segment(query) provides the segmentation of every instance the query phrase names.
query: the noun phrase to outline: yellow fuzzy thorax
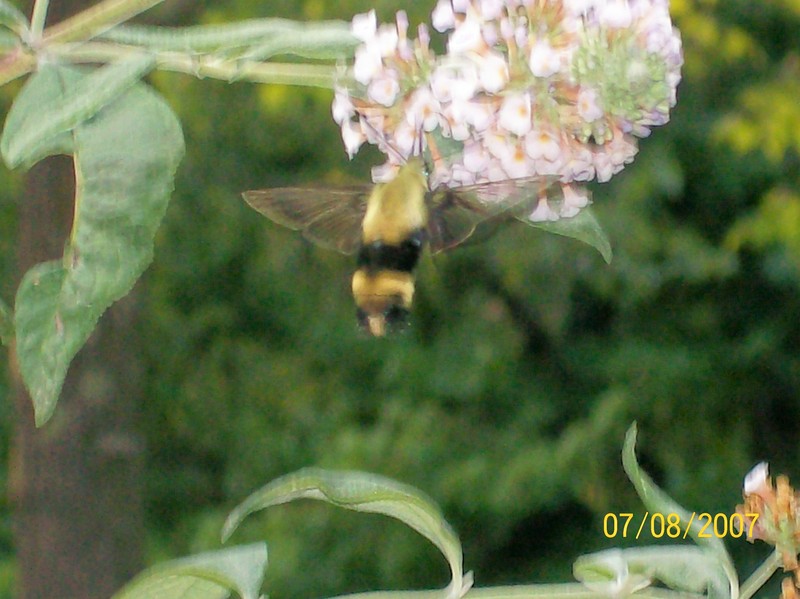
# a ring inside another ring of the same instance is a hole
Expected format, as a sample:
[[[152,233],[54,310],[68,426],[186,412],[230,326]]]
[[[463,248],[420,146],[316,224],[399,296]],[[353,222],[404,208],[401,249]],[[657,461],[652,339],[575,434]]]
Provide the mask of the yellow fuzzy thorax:
[[[362,240],[365,245],[378,240],[388,244],[398,244],[406,239],[414,231],[423,229],[427,224],[428,213],[425,199],[427,188],[427,182],[419,159],[412,159],[400,168],[395,178],[388,182],[376,185],[369,198],[367,209],[362,226]]]

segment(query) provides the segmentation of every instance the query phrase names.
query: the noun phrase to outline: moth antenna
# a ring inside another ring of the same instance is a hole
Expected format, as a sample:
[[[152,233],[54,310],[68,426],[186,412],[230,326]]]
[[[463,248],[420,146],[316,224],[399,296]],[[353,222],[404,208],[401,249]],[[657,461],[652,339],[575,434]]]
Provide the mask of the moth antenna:
[[[387,153],[392,155],[399,164],[405,164],[407,161],[405,157],[398,151],[396,147],[388,141],[383,133],[381,132],[365,118],[361,118],[361,123],[371,130],[375,135],[377,139],[381,140],[383,146],[387,149]]]
[[[444,168],[444,160],[432,133],[424,133],[425,140],[430,158],[430,162],[426,159],[424,154],[421,154],[426,172],[429,178],[439,167]]]

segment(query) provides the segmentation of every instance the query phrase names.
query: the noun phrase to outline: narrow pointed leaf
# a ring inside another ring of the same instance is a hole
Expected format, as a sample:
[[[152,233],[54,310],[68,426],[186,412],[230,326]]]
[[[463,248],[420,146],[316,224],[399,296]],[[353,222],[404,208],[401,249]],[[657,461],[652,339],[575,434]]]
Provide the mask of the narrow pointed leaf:
[[[151,260],[154,235],[164,213],[173,185],[174,174],[183,153],[183,140],[178,120],[163,100],[140,82],[95,115],[93,119],[75,127],[71,135],[76,167],[76,208],[70,240],[64,259],[36,265],[24,276],[17,293],[15,311],[16,349],[22,376],[33,400],[37,425],[43,424],[52,414],[70,362],[89,336],[101,315],[112,303],[126,294]],[[84,85],[85,71],[59,67],[59,75],[68,91]]]
[[[17,33],[21,33],[25,31],[30,27],[27,19],[21,11],[12,4],[6,0],[0,0],[0,24]]]
[[[710,555],[714,557],[728,578],[729,586],[725,596],[737,599],[739,592],[739,583],[735,568],[722,540],[714,535],[700,535],[702,524],[697,518],[692,519],[691,514],[670,497],[654,483],[647,473],[641,469],[636,459],[635,450],[637,428],[635,422],[629,429],[626,434],[622,455],[624,469],[645,506],[651,513],[674,514],[679,515],[681,527],[689,526],[688,535]]]
[[[267,549],[265,544],[258,543],[217,551],[204,553],[159,564],[144,571],[114,595],[112,599],[224,599],[234,592],[244,599],[258,599],[267,563]]]
[[[452,596],[459,596],[471,583],[471,575],[464,576],[462,568],[463,558],[460,542],[456,534],[445,520],[437,505],[428,497],[418,490],[385,477],[357,471],[334,471],[315,468],[306,468],[276,479],[252,494],[230,513],[223,528],[222,537],[226,541],[246,516],[261,509],[299,499],[306,498],[322,500],[337,506],[356,511],[385,514],[401,521],[427,538],[441,551],[449,563],[453,575],[449,591]]]
[[[91,117],[133,85],[155,65],[155,59],[152,55],[141,54],[95,70],[74,85],[67,87],[60,78],[61,68],[54,66],[46,67],[33,76],[12,106],[0,142],[0,150],[7,165],[13,169],[22,164],[29,166],[51,153],[54,147],[61,147],[66,143],[64,135]]]
[[[613,255],[611,246],[607,236],[591,210],[585,207],[576,216],[569,218],[562,218],[556,221],[535,222],[523,221],[530,225],[548,232],[576,239],[585,243],[597,249],[607,263],[611,262]]]

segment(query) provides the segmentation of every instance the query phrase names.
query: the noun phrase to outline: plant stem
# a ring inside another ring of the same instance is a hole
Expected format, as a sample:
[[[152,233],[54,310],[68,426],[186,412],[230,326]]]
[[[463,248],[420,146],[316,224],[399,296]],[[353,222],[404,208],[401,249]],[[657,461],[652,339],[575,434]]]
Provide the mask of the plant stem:
[[[58,44],[77,41],[86,41],[111,28],[162,2],[164,0],[105,0],[96,5],[47,29],[44,33],[43,41],[47,44]],[[38,0],[36,4],[42,3],[46,4],[46,1]]]
[[[33,8],[31,22],[31,35],[34,40],[38,40],[41,36],[45,25],[49,4],[49,0],[36,0]]]
[[[17,78],[32,72],[36,66],[36,59],[32,55],[23,53],[17,50],[13,56],[5,58],[0,64],[0,86],[4,85],[9,82]]]
[[[580,584],[574,583],[566,584],[549,584],[475,588],[469,590],[467,597],[477,599],[608,599],[608,595],[592,591]],[[336,597],[335,599],[442,599],[443,591],[439,590],[409,591],[388,591],[360,593]],[[656,588],[649,588],[638,592],[633,596],[639,599],[702,599],[704,595],[679,592]]]
[[[212,55],[199,56],[176,52],[157,52],[155,55],[158,69],[189,74],[199,78],[210,77],[231,82],[241,80],[254,82],[318,87],[332,89],[334,85],[335,66],[298,63],[280,63],[227,59],[222,59]],[[72,62],[112,62],[141,51],[141,48],[101,42],[92,42],[74,46],[53,46],[50,50],[52,54],[60,55]]]
[[[749,599],[757,592],[782,564],[782,559],[777,549],[759,566],[741,586],[739,599]]]

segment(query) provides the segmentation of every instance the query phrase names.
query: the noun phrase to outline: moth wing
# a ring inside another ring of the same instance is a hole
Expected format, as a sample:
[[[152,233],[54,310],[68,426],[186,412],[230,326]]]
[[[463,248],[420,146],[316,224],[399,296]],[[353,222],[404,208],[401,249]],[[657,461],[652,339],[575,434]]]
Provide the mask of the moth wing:
[[[370,191],[370,187],[350,187],[330,189],[309,187],[304,188],[292,187],[248,191],[243,193],[244,200],[254,209],[278,224],[294,230],[299,230],[308,239],[319,246],[346,254],[354,254],[361,244],[361,227],[365,212]]]
[[[429,193],[429,210],[428,237],[432,254],[447,250],[462,244],[475,234],[476,230],[493,231],[499,223],[513,216],[524,221],[529,214],[528,209],[544,196],[557,202],[561,187],[556,185],[557,179],[553,177],[537,177],[505,180],[451,188],[443,187]]]

